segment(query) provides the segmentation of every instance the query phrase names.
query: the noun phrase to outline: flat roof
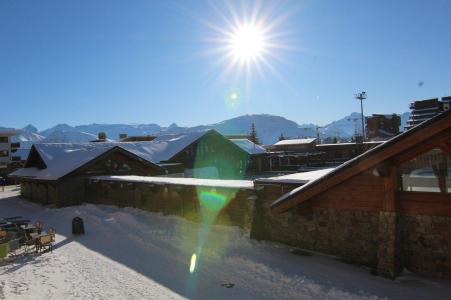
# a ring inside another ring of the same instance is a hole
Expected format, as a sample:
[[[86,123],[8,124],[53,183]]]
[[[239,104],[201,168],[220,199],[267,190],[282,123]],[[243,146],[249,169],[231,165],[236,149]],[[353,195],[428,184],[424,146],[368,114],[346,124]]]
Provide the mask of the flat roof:
[[[115,181],[132,183],[150,183],[160,185],[177,185],[192,186],[215,187],[227,188],[246,189],[253,189],[254,185],[253,181],[247,180],[233,180],[211,179],[187,178],[165,177],[160,177],[140,176],[131,175],[127,176],[98,176],[90,177],[90,179],[104,181]]]

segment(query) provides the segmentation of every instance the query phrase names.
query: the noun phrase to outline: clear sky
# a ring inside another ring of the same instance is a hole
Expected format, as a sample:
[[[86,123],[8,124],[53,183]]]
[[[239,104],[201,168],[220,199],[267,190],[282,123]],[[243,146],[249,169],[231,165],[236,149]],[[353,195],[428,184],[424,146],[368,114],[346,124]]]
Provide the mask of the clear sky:
[[[0,0],[0,126],[22,127],[31,122],[41,130],[61,122],[73,125],[92,123],[157,123],[165,126],[173,122],[187,126],[212,123],[243,114],[264,113],[279,115],[300,123],[327,123],[361,108],[352,95],[361,90],[367,91],[368,97],[365,103],[365,113],[387,113],[407,111],[409,102],[415,99],[451,95],[451,1],[447,0],[387,0],[369,1],[355,0],[266,1],[250,3],[209,1],[158,1],[136,0],[132,1],[92,0],[69,1],[59,0]],[[271,45],[262,55],[265,60],[250,63],[246,72],[236,66],[221,52],[227,32],[233,31],[231,24],[235,19],[244,24],[252,19],[252,11],[262,27]],[[230,94],[236,99],[230,103]]]

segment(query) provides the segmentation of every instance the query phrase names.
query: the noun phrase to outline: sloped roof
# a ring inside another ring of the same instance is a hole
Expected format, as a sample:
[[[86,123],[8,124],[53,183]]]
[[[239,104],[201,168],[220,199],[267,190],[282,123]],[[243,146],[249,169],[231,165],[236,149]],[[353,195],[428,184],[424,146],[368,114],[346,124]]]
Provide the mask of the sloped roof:
[[[155,156],[155,161],[164,161],[168,160],[193,143],[202,137],[209,132],[213,131],[215,130],[209,130],[207,131],[202,131],[186,133],[179,134],[175,134],[161,135],[159,136],[149,143],[153,143],[157,148],[161,150],[159,154]]]
[[[30,177],[48,180],[55,180],[69,173],[109,150],[113,147],[110,143],[94,143],[96,144],[82,143],[78,144],[72,143],[46,143],[41,144],[34,144],[31,151],[35,149],[43,161],[47,168],[41,169],[34,167],[29,167],[20,169],[10,174],[11,176]]]
[[[11,176],[26,177],[30,177],[47,180],[56,180],[82,166],[98,156],[115,147],[123,149],[145,160],[150,163],[156,164],[162,161],[168,160],[201,137],[207,133],[206,131],[185,134],[167,135],[161,136],[153,141],[147,142],[123,142],[81,143],[48,143],[34,144],[34,148],[42,159],[47,168],[41,169],[33,167],[22,168],[10,174]]]
[[[287,184],[305,184],[322,176],[332,171],[335,168],[328,168],[324,169],[306,172],[296,173],[280,176],[265,178],[260,178],[253,181],[256,183]]]
[[[258,145],[247,139],[230,139],[230,141],[231,141],[249,154],[251,155],[260,154],[266,153],[266,151],[262,146]]]
[[[305,138],[301,139],[290,139],[278,141],[278,142],[274,144],[274,146],[291,145],[308,144],[309,144],[315,141],[317,139],[315,138]]]
[[[414,146],[428,141],[431,137],[436,135],[450,132],[451,126],[451,110],[448,110],[431,119],[426,121],[383,143],[344,163],[330,172],[306,184],[295,189],[279,198],[271,206],[272,213],[282,213],[311,198],[368,169],[374,167],[382,162],[403,152],[410,149]]]

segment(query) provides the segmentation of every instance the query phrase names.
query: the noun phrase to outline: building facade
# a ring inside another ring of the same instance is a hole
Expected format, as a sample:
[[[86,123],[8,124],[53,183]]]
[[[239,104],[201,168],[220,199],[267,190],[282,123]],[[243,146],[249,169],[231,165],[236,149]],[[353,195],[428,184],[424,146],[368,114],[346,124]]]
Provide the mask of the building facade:
[[[271,206],[272,215],[262,214],[268,217],[262,221],[264,225],[257,235],[262,239],[268,239],[339,256],[348,261],[368,265],[378,274],[394,278],[404,269],[426,276],[451,279],[451,111],[447,111],[421,124],[370,150],[324,175],[279,197]]]
[[[410,104],[411,113],[406,125],[405,129],[407,130],[433,117],[442,112],[450,109],[451,103],[451,96],[446,97],[442,97],[440,101],[439,98],[437,98],[422,100],[415,101]]]
[[[395,114],[388,115],[382,114],[373,114],[372,116],[366,117],[366,139],[371,141],[372,140],[386,140],[391,138],[395,136],[400,132],[399,128],[401,123],[401,119],[399,115]]]

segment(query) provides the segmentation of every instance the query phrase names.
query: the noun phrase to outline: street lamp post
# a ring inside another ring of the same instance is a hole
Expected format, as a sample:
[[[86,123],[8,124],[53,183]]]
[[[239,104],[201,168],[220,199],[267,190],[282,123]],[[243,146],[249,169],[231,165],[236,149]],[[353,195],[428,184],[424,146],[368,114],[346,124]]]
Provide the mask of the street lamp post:
[[[361,103],[361,111],[362,129],[362,133],[363,143],[365,140],[365,127],[364,123],[363,106],[363,100],[367,98],[366,92],[362,92],[357,94],[356,93],[355,97],[358,101],[359,99]]]

